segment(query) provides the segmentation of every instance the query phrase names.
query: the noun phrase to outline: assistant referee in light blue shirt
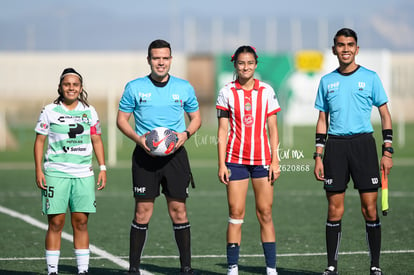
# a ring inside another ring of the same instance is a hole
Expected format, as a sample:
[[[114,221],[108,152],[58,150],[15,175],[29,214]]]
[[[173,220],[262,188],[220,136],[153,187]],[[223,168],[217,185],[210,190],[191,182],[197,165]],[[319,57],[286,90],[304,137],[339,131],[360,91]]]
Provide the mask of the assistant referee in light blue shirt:
[[[338,274],[338,255],[342,232],[341,227],[341,222],[344,212],[344,205],[345,193],[351,176],[354,183],[354,188],[359,190],[362,213],[366,222],[366,232],[371,260],[369,271],[371,275],[378,275],[382,274],[379,263],[381,244],[381,225],[377,209],[377,200],[378,190],[381,186],[380,175],[380,169],[387,177],[393,165],[392,158],[392,125],[391,118],[387,105],[388,99],[378,75],[373,71],[356,64],[355,58],[359,50],[356,33],[352,29],[344,28],[336,33],[332,49],[334,55],[338,57],[339,68],[321,78],[314,107],[320,112],[316,127],[316,150],[314,154],[315,164],[314,174],[317,180],[323,181],[328,203],[328,212],[326,226],[326,242],[328,266],[322,274]],[[373,106],[377,107],[381,118],[383,139],[382,154],[380,165],[378,165],[378,157],[371,122],[371,112]]]

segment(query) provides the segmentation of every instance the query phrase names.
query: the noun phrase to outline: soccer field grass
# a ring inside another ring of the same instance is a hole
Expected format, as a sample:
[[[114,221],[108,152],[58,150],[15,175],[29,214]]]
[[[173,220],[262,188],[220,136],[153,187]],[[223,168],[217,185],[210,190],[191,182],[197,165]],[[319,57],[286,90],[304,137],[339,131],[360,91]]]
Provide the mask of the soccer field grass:
[[[319,274],[326,267],[325,240],[326,201],[321,183],[315,181],[313,174],[313,128],[295,129],[295,144],[289,148],[283,148],[287,157],[281,163],[285,169],[275,186],[273,213],[277,238],[277,262],[279,274]],[[34,184],[34,173],[31,163],[32,149],[28,146],[20,161],[11,162],[4,152],[0,153],[0,175],[2,188],[0,194],[0,274],[45,274],[44,245],[46,218],[40,214],[40,193]],[[213,132],[203,130],[198,137],[193,137],[187,145],[197,187],[189,192],[188,207],[192,236],[193,266],[199,274],[226,274],[225,235],[228,215],[224,185],[218,183]],[[128,159],[132,145],[126,141],[120,155],[121,165],[108,169],[108,184],[105,190],[97,192],[97,213],[91,215],[89,224],[90,242],[93,247],[90,263],[90,274],[124,274],[128,257],[130,224],[133,216],[133,201],[131,189],[131,176]],[[389,182],[389,195],[390,211],[388,216],[381,218],[383,234],[381,265],[386,274],[412,274],[414,270],[412,263],[414,258],[414,191],[411,186],[414,164],[414,148],[412,139],[407,139],[407,144],[400,151],[396,145],[395,163]],[[157,199],[154,214],[149,226],[149,234],[143,255],[142,268],[154,274],[178,274],[179,262],[171,224],[167,212],[165,200],[162,196]],[[368,274],[369,260],[365,238],[365,225],[361,214],[358,193],[349,187],[346,197],[346,209],[343,221],[343,236],[340,250],[339,265],[340,274]],[[241,247],[240,274],[265,274],[258,223],[255,214],[253,193],[250,188],[247,200],[247,208]],[[73,245],[69,240],[63,239],[59,274],[76,274],[76,262],[74,258]],[[73,234],[68,218],[63,232]]]

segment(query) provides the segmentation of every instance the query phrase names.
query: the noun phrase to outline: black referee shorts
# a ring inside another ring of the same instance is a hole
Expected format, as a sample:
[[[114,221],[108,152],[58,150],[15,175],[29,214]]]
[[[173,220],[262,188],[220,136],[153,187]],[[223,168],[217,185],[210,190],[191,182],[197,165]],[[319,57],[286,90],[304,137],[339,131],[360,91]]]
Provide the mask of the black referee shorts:
[[[375,140],[371,132],[370,133],[346,136],[329,136],[325,148],[323,161],[325,177],[324,184],[324,189],[328,192],[342,192],[346,190],[349,181],[351,176],[354,183],[354,188],[363,191],[374,190],[381,187],[379,172],[378,158]]]
[[[133,152],[132,160],[133,193],[135,198],[150,199],[157,198],[160,194],[160,186],[162,186],[162,193],[171,198],[180,199],[184,199],[188,197],[188,188],[189,184],[192,179],[191,171],[188,158],[187,153],[184,147],[180,147],[177,151],[170,155],[161,157],[153,157],[146,153],[138,144]]]

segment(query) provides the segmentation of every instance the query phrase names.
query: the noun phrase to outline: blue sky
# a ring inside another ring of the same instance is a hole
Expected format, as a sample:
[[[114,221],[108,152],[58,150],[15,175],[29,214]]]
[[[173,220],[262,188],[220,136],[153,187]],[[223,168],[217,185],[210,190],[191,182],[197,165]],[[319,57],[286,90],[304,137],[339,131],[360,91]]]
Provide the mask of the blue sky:
[[[157,38],[163,38],[172,42],[179,51],[211,52],[216,44],[219,51],[225,51],[236,44],[247,43],[275,51],[288,51],[297,48],[314,48],[329,47],[335,31],[344,26],[352,27],[358,32],[360,39],[360,46],[370,48],[385,48],[396,51],[414,51],[414,0],[397,0],[393,1],[379,0],[318,1],[298,0],[283,1],[271,0],[240,1],[212,0],[206,1],[192,0],[165,0],[157,1],[123,0],[116,1],[108,0],[75,0],[71,1],[49,0],[38,1],[26,0],[0,0],[2,11],[0,18],[0,50],[19,50],[63,51],[80,50],[144,50],[150,41]],[[219,35],[214,35],[218,27]]]

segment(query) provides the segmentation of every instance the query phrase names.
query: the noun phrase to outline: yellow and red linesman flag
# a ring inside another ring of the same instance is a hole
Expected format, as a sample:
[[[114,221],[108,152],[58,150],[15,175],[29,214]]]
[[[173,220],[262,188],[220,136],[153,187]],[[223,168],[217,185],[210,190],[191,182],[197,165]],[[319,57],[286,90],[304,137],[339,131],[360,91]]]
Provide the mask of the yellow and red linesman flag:
[[[388,213],[389,208],[388,199],[388,178],[385,174],[385,171],[382,171],[382,180],[381,178],[382,186],[382,191],[381,195],[382,203],[382,212],[383,216],[386,216]]]

